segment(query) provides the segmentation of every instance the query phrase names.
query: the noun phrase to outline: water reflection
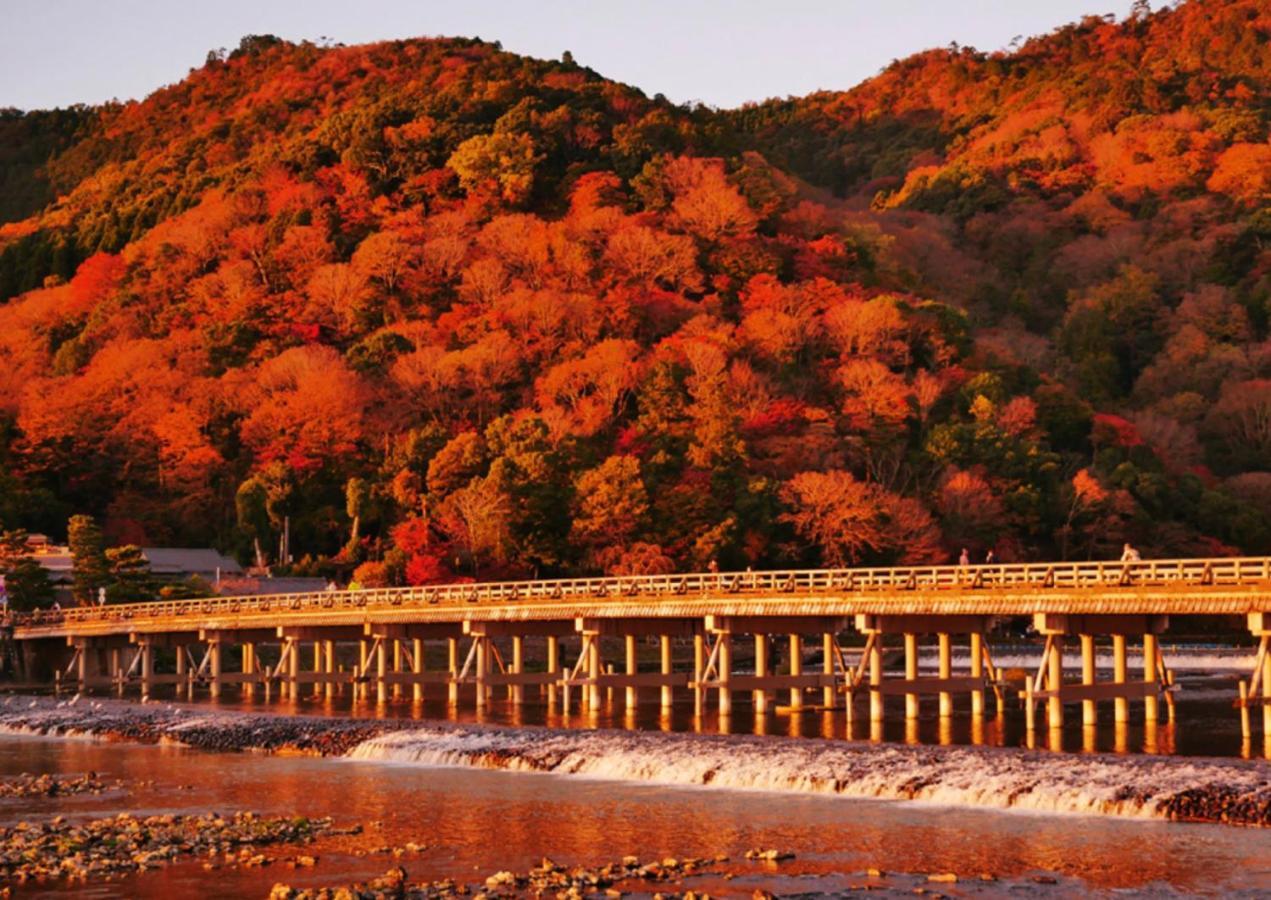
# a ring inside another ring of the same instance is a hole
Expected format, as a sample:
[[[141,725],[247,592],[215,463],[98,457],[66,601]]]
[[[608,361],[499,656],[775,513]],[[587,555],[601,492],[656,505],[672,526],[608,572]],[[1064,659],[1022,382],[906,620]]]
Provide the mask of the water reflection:
[[[466,688],[457,705],[448,704],[432,684],[422,702],[404,692],[401,700],[382,705],[357,697],[355,691],[282,700],[266,689],[251,697],[227,696],[218,701],[201,700],[196,702],[252,711],[380,718],[388,717],[562,728],[609,728],[763,735],[912,744],[1010,746],[1078,753],[1128,753],[1262,757],[1264,749],[1262,740],[1243,741],[1227,695],[1210,679],[1194,699],[1184,689],[1176,700],[1177,723],[1144,721],[1142,704],[1132,704],[1128,722],[1116,722],[1111,704],[1102,704],[1096,725],[1083,725],[1080,706],[1069,705],[1063,728],[1056,733],[1045,727],[1045,715],[1038,715],[1038,733],[1029,736],[1019,704],[989,704],[992,715],[971,715],[968,705],[956,704],[953,716],[939,717],[934,704],[923,704],[918,718],[905,718],[903,705],[892,698],[882,722],[870,720],[866,695],[858,696],[853,716],[843,708],[772,706],[766,711],[756,712],[749,692],[735,692],[730,715],[720,717],[713,695],[697,715],[690,692],[678,691],[672,708],[662,707],[655,692],[642,692],[638,706],[629,708],[623,696],[611,698],[602,690],[600,705],[591,709],[578,702],[557,702],[554,691],[530,691],[525,704],[510,702],[501,690],[492,701],[476,709],[470,687]]]

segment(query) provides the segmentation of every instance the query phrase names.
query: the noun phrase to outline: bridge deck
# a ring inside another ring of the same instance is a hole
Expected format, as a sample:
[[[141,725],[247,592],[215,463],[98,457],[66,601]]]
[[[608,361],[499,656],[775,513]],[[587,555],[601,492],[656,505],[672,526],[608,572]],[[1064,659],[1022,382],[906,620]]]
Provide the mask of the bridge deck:
[[[705,616],[967,615],[1027,615],[1041,613],[1081,615],[1184,615],[1271,612],[1271,557],[1204,559],[912,567],[681,574],[459,584],[352,591],[329,591],[75,608],[9,616],[17,640],[288,626],[360,625],[364,623],[557,620],[575,618],[699,618]]]

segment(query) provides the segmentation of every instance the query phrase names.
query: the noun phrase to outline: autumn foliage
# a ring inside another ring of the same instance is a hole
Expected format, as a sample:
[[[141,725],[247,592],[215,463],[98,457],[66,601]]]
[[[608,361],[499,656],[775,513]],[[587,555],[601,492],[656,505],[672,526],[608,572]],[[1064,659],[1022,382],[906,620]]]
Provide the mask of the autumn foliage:
[[[953,47],[904,59],[857,88],[721,111],[672,105],[573,64],[523,59],[482,41],[434,39],[324,48],[257,36],[141,102],[0,122],[32,147],[0,160],[6,178],[43,179],[0,234],[0,523],[60,535],[70,513],[95,514],[112,542],[209,544],[275,562],[284,522],[300,568],[386,585],[571,572],[659,572],[698,567],[931,562],[995,548],[1000,559],[1104,555],[1127,539],[1152,555],[1271,550],[1271,259],[1268,12],[1255,0],[1198,0],[1117,22],[1093,18],[994,55]],[[30,156],[53,154],[35,174]]]

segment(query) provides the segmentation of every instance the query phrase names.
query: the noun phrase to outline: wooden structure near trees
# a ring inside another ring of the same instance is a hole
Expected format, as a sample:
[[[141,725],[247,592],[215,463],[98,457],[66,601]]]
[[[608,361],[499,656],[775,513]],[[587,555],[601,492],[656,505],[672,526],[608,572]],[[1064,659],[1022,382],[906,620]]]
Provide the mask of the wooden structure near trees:
[[[10,615],[7,624],[30,669],[40,658],[57,663],[59,682],[79,690],[139,688],[144,696],[165,684],[190,697],[199,688],[218,698],[229,688],[296,698],[307,690],[324,697],[346,691],[381,704],[443,691],[452,705],[468,697],[481,709],[503,688],[511,704],[527,702],[527,689],[554,703],[594,710],[616,689],[633,710],[643,694],[669,709],[677,693],[690,692],[699,715],[714,694],[719,714],[729,716],[736,695],[749,694],[756,712],[818,705],[882,722],[887,698],[904,695],[906,718],[917,719],[922,697],[936,696],[941,717],[953,714],[955,697],[967,697],[972,715],[983,715],[990,693],[999,710],[1008,700],[1006,682],[991,656],[987,637],[1001,622],[1026,617],[1046,642],[1040,666],[1011,700],[1022,700],[1030,729],[1038,727],[1035,711],[1044,704],[1046,727],[1062,728],[1066,704],[1081,704],[1083,724],[1094,725],[1099,701],[1112,701],[1116,722],[1128,721],[1130,701],[1142,701],[1148,722],[1158,721],[1161,703],[1174,716],[1173,679],[1158,639],[1173,616],[1222,615],[1243,617],[1259,644],[1253,668],[1236,701],[1248,737],[1251,709],[1260,708],[1263,734],[1271,739],[1271,557],[1132,561],[677,574],[447,585],[194,600],[83,608]],[[934,635],[938,656],[937,675],[918,675],[919,640]],[[1112,644],[1112,680],[1096,679],[1096,640]],[[753,640],[752,671],[738,671],[734,641]],[[1081,672],[1064,673],[1063,649],[1071,641],[1080,646]],[[673,644],[692,644],[692,670],[675,670]],[[657,643],[657,664],[640,669],[639,641]],[[886,672],[884,651],[903,652],[903,676]],[[542,642],[539,671],[527,668],[526,641]],[[955,640],[968,650],[967,671],[953,672]],[[1141,646],[1141,673],[1129,673],[1129,645]],[[444,664],[429,670],[427,648],[444,647]],[[618,672],[603,658],[621,640]],[[853,631],[864,638],[844,643]]]

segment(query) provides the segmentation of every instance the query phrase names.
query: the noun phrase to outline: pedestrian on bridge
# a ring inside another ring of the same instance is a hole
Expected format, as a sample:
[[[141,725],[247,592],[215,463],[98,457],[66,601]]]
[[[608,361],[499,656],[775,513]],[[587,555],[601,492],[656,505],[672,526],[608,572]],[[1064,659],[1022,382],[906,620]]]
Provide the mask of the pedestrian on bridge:
[[[970,564],[970,555],[968,549],[964,547],[961,552],[958,563],[959,567],[968,567]]]
[[[1138,550],[1132,546],[1128,541],[1123,545],[1123,551],[1121,558],[1121,562],[1137,562],[1141,561],[1141,556]]]

